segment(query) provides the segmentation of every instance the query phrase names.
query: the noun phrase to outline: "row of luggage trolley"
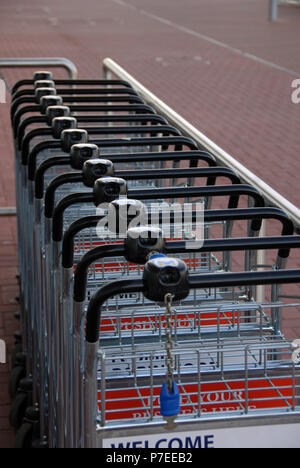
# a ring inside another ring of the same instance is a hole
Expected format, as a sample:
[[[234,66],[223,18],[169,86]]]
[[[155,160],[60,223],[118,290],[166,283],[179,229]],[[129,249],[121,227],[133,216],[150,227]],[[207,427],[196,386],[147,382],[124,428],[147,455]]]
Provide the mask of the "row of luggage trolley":
[[[126,81],[118,80],[54,80],[51,72],[35,72],[33,79],[19,81],[12,89],[11,116],[15,150],[15,159],[21,320],[21,335],[17,336],[10,385],[12,404],[9,420],[16,430],[15,447],[85,448],[122,447],[200,448],[214,446],[242,446],[246,444],[279,443],[276,430],[281,423],[281,442],[299,447],[299,341],[286,339],[282,331],[282,319],[289,310],[300,310],[300,296],[289,297],[284,288],[300,281],[300,271],[287,269],[288,258],[300,247],[300,237],[294,234],[294,226],[286,213],[277,207],[266,206],[263,196],[253,187],[244,183],[234,171],[218,164],[213,156],[155,112]],[[262,224],[275,219],[279,228],[277,237],[259,236]],[[258,266],[257,253],[262,250],[274,252],[274,263]],[[257,296],[257,286],[263,285],[265,297]],[[233,235],[237,224],[243,236]],[[268,427],[262,438],[260,429]],[[236,251],[238,262],[232,260]]]

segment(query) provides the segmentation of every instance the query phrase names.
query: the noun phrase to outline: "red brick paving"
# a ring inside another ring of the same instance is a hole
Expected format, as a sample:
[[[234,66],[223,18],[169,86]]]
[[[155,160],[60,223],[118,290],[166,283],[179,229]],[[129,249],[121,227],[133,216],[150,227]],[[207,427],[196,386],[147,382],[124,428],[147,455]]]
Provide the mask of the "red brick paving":
[[[109,56],[117,61],[166,102],[224,149],[295,204],[299,206],[300,135],[299,128],[300,106],[291,102],[291,81],[300,73],[299,50],[300,41],[299,36],[300,8],[279,8],[279,22],[271,25],[267,20],[268,0],[187,0],[183,1],[161,0],[92,0],[65,2],[58,0],[16,0],[0,4],[0,40],[2,57],[44,57],[65,56],[77,64],[81,77],[100,77],[102,59]],[[6,339],[11,352],[13,341],[12,332],[19,327],[12,315],[18,306],[13,302],[17,291],[16,232],[13,218],[0,218],[0,338]],[[13,153],[8,115],[9,105],[0,104],[0,206],[12,206],[14,201]],[[0,365],[0,447],[12,446],[13,436],[7,421],[9,402],[7,391],[8,366]],[[300,327],[296,312],[290,311],[284,319],[283,326],[288,337],[300,336]],[[32,72],[22,70],[2,70],[10,84]],[[248,53],[279,66],[282,70],[251,58]],[[300,267],[299,255],[293,255],[289,267]],[[278,233],[277,225],[270,222],[269,235]],[[210,39],[226,44],[226,48],[214,43]]]

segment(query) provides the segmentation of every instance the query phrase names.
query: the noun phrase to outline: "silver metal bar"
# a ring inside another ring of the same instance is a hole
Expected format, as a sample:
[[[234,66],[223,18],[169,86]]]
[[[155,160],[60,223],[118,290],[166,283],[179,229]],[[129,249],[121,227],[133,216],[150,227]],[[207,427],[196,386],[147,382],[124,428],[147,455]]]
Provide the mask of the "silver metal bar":
[[[278,0],[269,0],[269,21],[272,22],[276,22],[278,17]]]
[[[16,207],[3,207],[5,208],[0,208],[0,216],[15,216],[16,214]]]
[[[111,76],[112,73],[121,79],[125,80],[130,83],[144,100],[169,121],[169,123],[176,126],[183,134],[192,138],[198,144],[200,148],[204,148],[215,156],[218,163],[226,166],[234,170],[243,182],[247,183],[258,189],[265,198],[267,203],[272,206],[277,206],[286,212],[294,223],[298,233],[300,233],[300,209],[299,209],[253,173],[240,163],[232,156],[223,150],[187,121],[166,104],[110,58],[106,58],[103,62],[103,73],[104,77]]]
[[[33,67],[37,67],[44,66],[48,68],[51,67],[61,67],[67,70],[68,76],[72,79],[76,79],[78,75],[78,71],[76,67],[69,59],[63,58],[0,58],[0,69],[5,68],[20,68],[27,67],[25,68]]]

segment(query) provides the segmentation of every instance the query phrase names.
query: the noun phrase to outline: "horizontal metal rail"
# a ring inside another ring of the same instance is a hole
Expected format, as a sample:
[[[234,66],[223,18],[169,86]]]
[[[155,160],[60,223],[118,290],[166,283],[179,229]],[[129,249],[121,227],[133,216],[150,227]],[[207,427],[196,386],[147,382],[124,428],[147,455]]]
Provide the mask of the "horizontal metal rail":
[[[200,148],[204,148],[215,156],[218,163],[234,170],[244,183],[249,184],[258,189],[269,205],[278,207],[285,211],[294,223],[297,233],[300,233],[300,210],[271,187],[240,163],[232,156],[223,150],[191,124],[168,106],[149,90],[145,87],[131,75],[114,61],[107,57],[103,62],[103,76],[106,79],[113,75],[130,83],[145,101],[161,115],[167,119],[169,123],[176,127],[186,136],[190,137],[198,144]]]
[[[22,68],[27,67],[25,68],[36,67],[48,67],[46,68],[52,67],[63,68],[67,70],[70,79],[77,79],[78,73],[76,66],[68,59],[64,58],[0,58],[0,68]]]
[[[16,208],[14,207],[6,207],[4,208],[0,208],[0,216],[12,216],[16,215]]]

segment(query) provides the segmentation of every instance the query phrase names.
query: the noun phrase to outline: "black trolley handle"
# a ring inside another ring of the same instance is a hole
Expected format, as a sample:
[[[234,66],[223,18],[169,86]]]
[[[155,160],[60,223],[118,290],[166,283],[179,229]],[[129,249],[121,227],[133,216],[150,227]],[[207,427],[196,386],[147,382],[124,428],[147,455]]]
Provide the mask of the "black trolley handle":
[[[65,104],[82,103],[88,104],[89,103],[116,103],[139,104],[145,104],[143,99],[138,96],[134,95],[120,96],[81,96],[64,96],[63,100]],[[27,104],[23,107],[30,107],[28,105],[32,105],[36,104],[36,108],[40,106],[40,104],[35,97],[22,97],[15,100],[11,105],[10,113],[12,122],[17,113],[24,104]],[[47,93],[43,95],[48,95]]]
[[[185,288],[189,291],[190,289],[215,288],[223,288],[243,286],[271,285],[276,284],[294,284],[300,282],[300,269],[294,269],[292,270],[285,270],[254,272],[246,272],[219,274],[212,273],[206,274],[189,275],[188,281],[186,280]],[[86,316],[86,322],[85,339],[87,343],[98,343],[99,339],[102,308],[105,302],[110,298],[121,294],[132,293],[143,293],[146,297],[151,299],[149,292],[153,290],[153,274],[146,277],[145,272],[147,266],[151,261],[145,267],[143,279],[129,280],[121,280],[108,283],[98,290],[89,303]],[[170,286],[166,283],[167,275],[160,274],[156,279],[156,283],[160,286],[160,290],[156,289],[155,293],[161,303],[165,296],[170,290]],[[172,284],[173,288],[177,285]]]
[[[119,122],[126,123],[138,123],[142,125],[150,124],[153,125],[168,125],[167,120],[161,116],[157,115],[149,114],[118,115],[92,115],[76,115],[76,119],[78,123],[106,123]],[[21,147],[22,141],[25,135],[26,129],[29,126],[36,123],[40,123],[50,125],[51,123],[46,115],[40,116],[34,116],[25,118],[20,124],[18,128],[17,140],[19,150]],[[59,107],[64,107],[62,106],[56,106]]]
[[[187,178],[194,177],[207,179],[206,185],[209,186],[215,185],[217,177],[227,178],[232,184],[240,184],[240,179],[232,170],[222,167],[208,167],[210,168],[160,169],[152,169],[126,170],[114,171],[114,177],[122,178],[127,181],[134,180],[148,180],[176,178]],[[61,174],[51,181],[46,190],[45,197],[45,209],[46,217],[50,218],[53,214],[55,197],[56,190],[63,185],[78,182],[85,183],[85,175],[77,173],[75,174],[71,172],[69,173]],[[43,198],[44,188],[43,180],[40,168],[37,171],[35,179],[35,196],[39,199]],[[47,160],[43,164],[45,168],[49,168],[51,160]],[[62,166],[67,160],[67,158],[60,158],[59,162]],[[53,163],[57,161],[52,157]],[[93,182],[96,182],[97,177],[94,178]]]
[[[147,260],[147,255],[152,251],[160,251],[170,256],[175,254],[184,253],[200,253],[256,250],[260,249],[269,250],[278,249],[280,254],[287,255],[291,249],[300,248],[300,236],[288,236],[284,237],[239,238],[205,240],[204,245],[195,249],[190,246],[187,246],[185,241],[167,241],[159,250],[156,245],[149,245],[148,252],[144,246],[144,252],[140,254],[139,264],[145,264]],[[86,298],[86,292],[89,267],[94,263],[105,258],[119,257],[123,257],[131,263],[135,263],[125,242],[122,244],[115,244],[100,246],[93,249],[86,253],[77,264],[74,276],[73,298],[75,302],[83,302]]]
[[[224,221],[255,220],[256,233],[260,231],[261,225],[263,219],[273,219],[277,220],[281,223],[282,227],[281,235],[289,237],[293,235],[294,229],[293,223],[283,211],[277,208],[267,207],[263,208],[233,209],[229,210],[204,210],[204,223]],[[73,222],[64,233],[62,249],[62,267],[68,269],[73,268],[74,262],[74,247],[75,237],[83,230],[91,228],[95,228],[104,216],[90,216],[81,218]],[[277,255],[282,258],[287,258],[289,254],[289,249],[282,248]],[[174,223],[174,214],[170,213],[170,224]],[[192,212],[192,222],[196,222],[196,213]],[[161,225],[162,215],[160,212],[159,225]],[[148,218],[148,223],[152,223],[150,214]],[[259,239],[253,237],[253,243],[256,239],[259,243]],[[100,255],[103,251],[99,248]],[[130,216],[127,221],[131,221]],[[97,255],[96,247],[95,254]]]
[[[143,153],[145,156],[139,154],[131,155],[129,153],[127,162],[140,162],[141,157],[148,158],[155,158],[161,154],[159,161],[165,160],[171,160],[176,163],[186,160],[191,164],[193,162],[194,166],[198,168],[198,162],[202,161],[208,164],[209,167],[207,173],[209,175],[209,169],[216,168],[216,172],[220,174],[219,169],[226,176],[230,177],[230,174],[235,174],[231,169],[223,168],[218,168],[215,163],[214,158],[209,153],[201,152],[185,152],[187,153],[175,152],[173,153],[165,152],[163,153]],[[76,166],[72,165],[72,153],[71,156],[54,156],[43,161],[39,166],[34,174],[29,170],[28,178],[35,181],[35,197],[39,199],[43,198],[44,188],[44,180],[45,172],[52,167],[69,165],[77,170],[81,170],[83,166]],[[216,176],[212,175],[207,177],[207,185],[214,185],[214,179]],[[240,183],[238,176],[233,176],[232,181],[234,183]],[[117,157],[113,158],[115,163],[119,162]],[[67,182],[67,174],[65,174],[66,178],[66,182],[61,181],[62,184]],[[96,156],[99,156],[98,151]]]
[[[80,128],[87,131],[89,135],[99,135],[128,134],[144,134],[158,136],[156,135],[171,136],[180,136],[180,132],[174,127],[166,125],[154,126],[137,126],[115,127],[111,127],[81,126]],[[56,138],[51,128],[39,128],[29,131],[25,136],[22,141],[20,150],[24,153],[24,158],[28,158],[31,142],[33,138],[44,136],[54,137],[54,141]]]
[[[69,105],[70,113],[79,112],[100,112],[104,113],[115,112],[133,112],[137,114],[155,114],[155,110],[151,107],[147,105],[142,104],[138,104],[118,105],[114,104],[114,105]],[[18,135],[18,128],[21,122],[22,116],[28,113],[41,113],[41,105],[31,105],[22,107],[16,112],[12,121],[14,136]]]
[[[139,95],[133,88],[127,88],[122,88],[56,88],[57,94],[60,96],[84,95],[91,95],[98,94],[96,95],[109,94],[113,95],[117,94],[134,95]],[[12,95],[12,102],[24,97],[30,97],[35,95],[35,89],[31,88],[21,90],[17,91]],[[56,84],[53,82],[54,86]]]
[[[96,86],[94,85],[103,86],[117,86],[115,85],[123,86],[126,88],[131,88],[131,84],[123,80],[103,80],[81,79],[71,79],[69,80],[65,79],[61,79],[57,80],[52,77],[51,78],[56,86],[64,85],[71,86],[77,85],[90,86]],[[35,84],[35,80],[31,79],[24,79],[16,82],[12,89],[12,95],[14,95],[21,87],[26,86],[32,86]]]
[[[177,136],[173,137],[131,138],[105,139],[89,139],[89,143],[97,145],[100,149],[109,147],[114,148],[146,146],[154,147],[157,146],[164,146],[168,148],[171,146],[175,146],[175,151],[182,151],[183,147],[193,150],[199,150],[196,144],[192,139],[181,136]],[[76,134],[80,132],[84,133],[86,131],[80,129],[76,130],[65,130],[62,134],[61,141],[53,140],[46,140],[36,144],[30,152],[27,159],[26,155],[22,155],[22,164],[26,165],[30,163],[31,171],[35,172],[36,164],[36,160],[40,152],[49,149],[56,149],[61,151],[64,153],[69,153],[72,145],[78,143],[75,139],[72,142],[72,134],[76,138]]]
[[[191,167],[198,167],[198,162],[204,162],[210,167],[216,167],[217,165],[213,156],[207,152],[201,151],[193,151],[173,152],[165,151],[167,152],[133,153],[125,153],[105,155],[107,159],[115,163],[137,163],[142,161],[145,162],[160,162],[173,161],[175,164],[184,161],[188,161]],[[63,158],[64,162],[68,165],[67,158],[71,157],[66,155],[60,156],[54,156],[41,163],[36,170],[35,156],[31,155],[28,161],[28,179],[33,181],[37,179],[38,184],[43,183],[44,163],[48,168],[52,167],[50,162],[47,162],[52,158],[53,165],[65,165],[59,163],[59,158]],[[40,193],[40,189],[36,190]]]
[[[134,190],[129,190],[127,194],[128,198],[139,200],[153,200],[200,197],[220,197],[229,196],[229,204],[228,208],[237,208],[240,196],[245,195],[254,200],[254,207],[264,207],[264,199],[254,187],[240,184],[242,185],[218,186],[192,187],[176,187]],[[53,213],[52,230],[53,241],[60,242],[63,237],[63,219],[65,210],[74,204],[87,203],[92,203],[98,206],[102,203],[108,201],[109,203],[112,199],[103,200],[103,185],[109,186],[109,181],[106,179],[98,179],[95,184],[93,192],[70,194],[59,201]],[[119,198],[117,194],[114,199]],[[119,181],[124,179],[117,179]]]

